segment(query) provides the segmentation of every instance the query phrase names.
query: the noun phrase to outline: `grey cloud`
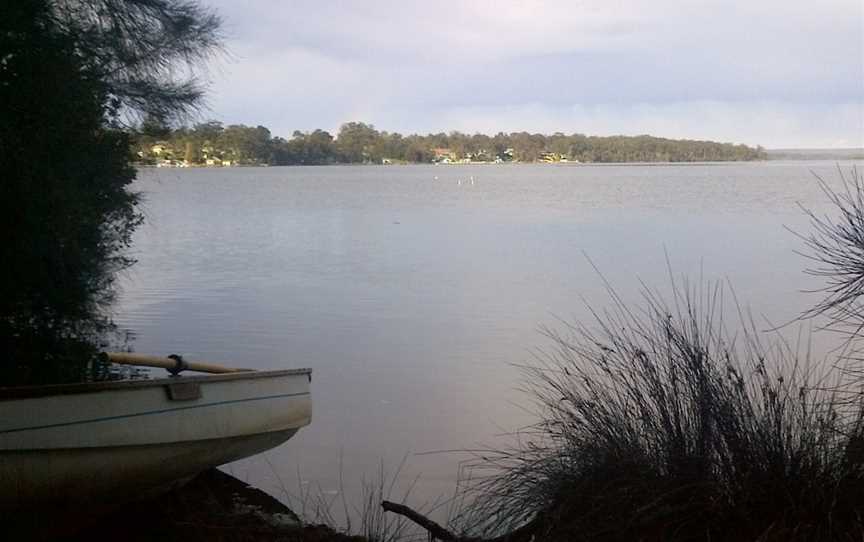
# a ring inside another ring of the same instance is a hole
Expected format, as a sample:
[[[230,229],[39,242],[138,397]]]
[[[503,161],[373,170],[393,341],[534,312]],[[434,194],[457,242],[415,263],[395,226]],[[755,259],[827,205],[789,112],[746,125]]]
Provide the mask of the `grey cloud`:
[[[234,122],[261,123],[275,128],[335,128],[341,120],[366,120],[387,129],[425,131],[457,111],[527,111],[532,107],[547,113],[580,110],[607,113],[610,125],[621,122],[618,115],[643,107],[683,111],[696,102],[737,111],[756,110],[764,103],[776,104],[775,113],[789,115],[785,126],[801,131],[796,137],[803,146],[817,139],[805,129],[818,111],[851,111],[846,106],[864,103],[864,34],[861,3],[856,0],[826,0],[818,4],[768,0],[760,2],[659,0],[649,3],[634,0],[569,2],[289,2],[262,1],[243,4],[225,1],[215,3],[225,17],[231,37],[229,47],[238,60],[222,67],[213,87],[213,114]],[[842,122],[836,140],[862,140]],[[756,131],[741,134],[739,140],[752,140]],[[602,120],[591,116],[595,124],[602,128]],[[526,118],[510,114],[511,122]]]

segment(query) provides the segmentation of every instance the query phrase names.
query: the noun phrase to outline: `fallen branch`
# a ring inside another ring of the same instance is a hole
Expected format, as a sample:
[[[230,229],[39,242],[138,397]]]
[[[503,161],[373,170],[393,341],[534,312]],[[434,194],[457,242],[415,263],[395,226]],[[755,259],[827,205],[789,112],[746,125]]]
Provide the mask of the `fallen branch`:
[[[529,540],[540,525],[540,515],[513,531],[491,539],[483,539],[474,537],[464,538],[457,536],[435,522],[405,505],[384,500],[381,505],[385,511],[401,515],[427,530],[432,540],[439,540],[443,542],[518,542],[522,540]]]
[[[405,505],[394,503],[386,500],[381,503],[382,508],[386,511],[402,515],[428,531],[433,540],[437,539],[443,542],[461,542],[461,539],[441,526]]]

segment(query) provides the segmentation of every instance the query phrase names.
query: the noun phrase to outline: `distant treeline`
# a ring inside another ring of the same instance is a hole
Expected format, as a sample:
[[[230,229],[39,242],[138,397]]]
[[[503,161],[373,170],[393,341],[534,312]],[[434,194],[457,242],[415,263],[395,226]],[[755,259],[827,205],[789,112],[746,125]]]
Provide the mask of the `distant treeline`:
[[[228,125],[212,121],[188,127],[168,128],[146,121],[136,132],[138,158],[141,163],[160,165],[293,165],[419,163],[530,162],[671,162],[764,160],[767,156],[763,148],[706,141],[664,139],[647,135],[602,137],[559,133],[549,135],[518,132],[491,136],[456,132],[409,136],[377,130],[371,125],[352,121],[342,125],[336,137],[321,129],[310,132],[295,131],[291,138],[273,137],[265,126]]]

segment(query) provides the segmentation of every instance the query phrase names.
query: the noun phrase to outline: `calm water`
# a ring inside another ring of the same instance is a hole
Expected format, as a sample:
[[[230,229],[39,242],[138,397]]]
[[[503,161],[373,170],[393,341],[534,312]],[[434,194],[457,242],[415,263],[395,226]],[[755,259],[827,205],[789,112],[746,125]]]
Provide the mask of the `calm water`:
[[[820,211],[826,206],[812,173],[837,180],[836,164],[829,162],[771,162],[758,164],[662,166],[425,166],[143,170],[135,187],[144,193],[147,223],[134,238],[137,264],[125,277],[115,320],[136,333],[135,349],[145,353],[182,353],[194,358],[261,368],[313,367],[314,423],[276,451],[229,466],[229,470],[271,492],[298,491],[299,484],[311,483],[330,493],[338,491],[341,467],[346,490],[354,493],[362,475],[373,477],[380,462],[393,469],[408,453],[403,482],[422,474],[411,501],[416,504],[450,492],[461,455],[423,453],[495,443],[498,435],[531,423],[515,365],[531,360],[531,350],[546,344],[537,327],[556,324],[557,318],[587,320],[585,300],[601,308],[606,302],[601,283],[586,254],[627,298],[635,298],[639,279],[661,287],[666,284],[666,251],[676,272],[731,280],[740,298],[775,323],[791,319],[815,299],[799,292],[819,285],[802,272],[807,262],[793,252],[803,245],[786,227],[805,232],[808,225],[798,204]]]

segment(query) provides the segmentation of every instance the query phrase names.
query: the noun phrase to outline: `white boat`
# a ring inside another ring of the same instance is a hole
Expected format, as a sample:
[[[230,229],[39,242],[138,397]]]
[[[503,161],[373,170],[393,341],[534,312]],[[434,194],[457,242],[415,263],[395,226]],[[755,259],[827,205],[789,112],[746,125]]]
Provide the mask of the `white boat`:
[[[310,369],[256,371],[215,367],[220,374],[16,388],[0,388],[0,512],[35,509],[70,512],[125,502],[172,488],[206,469],[256,454],[285,442],[311,420]],[[188,364],[189,368],[214,371],[215,366]],[[166,366],[177,363],[179,369],[188,367],[168,358],[160,358]],[[145,356],[117,355],[128,363]]]

